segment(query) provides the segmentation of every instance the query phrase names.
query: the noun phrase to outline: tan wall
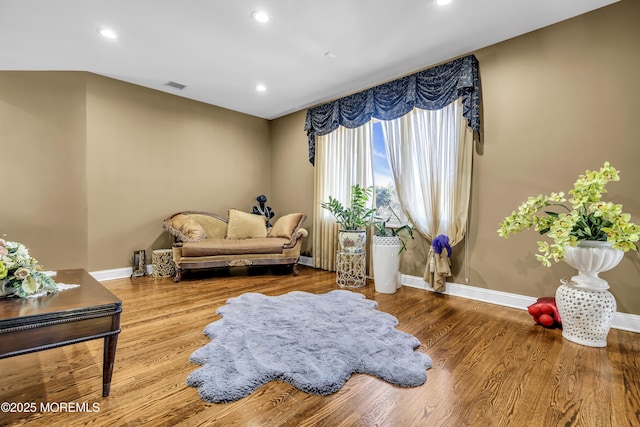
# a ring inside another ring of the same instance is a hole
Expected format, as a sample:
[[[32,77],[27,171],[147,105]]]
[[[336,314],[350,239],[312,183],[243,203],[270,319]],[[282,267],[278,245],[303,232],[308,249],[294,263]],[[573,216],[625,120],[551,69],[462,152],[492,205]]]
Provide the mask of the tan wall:
[[[269,164],[270,160],[269,121],[87,73],[53,72],[0,72],[0,114],[2,133],[3,187],[11,203],[0,203],[0,233],[7,233],[7,238],[24,242],[47,269],[83,268],[93,271],[129,266],[134,250],[145,249],[149,258],[153,249],[170,247],[170,238],[161,228],[162,219],[180,210],[205,210],[224,215],[230,207],[248,210],[255,204],[255,197],[270,190]]]
[[[306,110],[292,114],[280,119],[271,122],[271,171],[272,195],[269,199],[269,205],[273,207],[277,215],[293,212],[306,212],[307,219],[303,226],[309,232],[309,236],[303,243],[302,251],[304,255],[311,255],[312,239],[314,175],[313,165],[308,161],[308,150],[306,142],[306,134],[303,130]]]
[[[505,241],[496,234],[499,222],[529,196],[571,189],[573,183],[585,169],[598,169],[606,159],[621,171],[622,181],[609,186],[609,199],[623,204],[626,212],[632,213],[634,222],[640,223],[640,181],[638,128],[640,84],[637,74],[640,64],[640,27],[636,24],[640,13],[640,2],[625,0],[605,8],[475,52],[480,64],[483,115],[482,120],[483,138],[475,156],[469,241],[468,264],[465,264],[464,242],[454,249],[452,282],[465,283],[468,270],[468,285],[536,297],[554,295],[560,279],[575,272],[562,262],[549,269],[541,266],[535,258],[538,236],[533,232],[517,235]],[[640,314],[640,255],[630,251],[615,270],[601,274],[610,283],[621,312]],[[417,238],[411,244],[412,250],[403,256],[401,267],[403,273],[422,277],[429,243]],[[294,126],[299,134],[288,137],[305,146],[304,115],[297,113],[274,122]],[[310,186],[303,204],[307,205],[313,196]],[[311,170],[306,180],[313,180]]]
[[[128,265],[133,251],[139,249],[148,250],[170,246],[169,236],[161,228],[162,220],[174,212],[185,210],[204,210],[225,216],[229,208],[248,210],[254,205],[256,196],[270,191],[269,164],[269,121],[94,75],[89,75],[87,86],[87,115],[88,131],[87,154],[89,270],[98,270]]]
[[[626,212],[632,213],[634,222],[640,223],[640,171],[637,160],[640,156],[637,121],[640,115],[638,70],[640,65],[640,27],[636,24],[640,13],[640,2],[626,0],[594,12],[476,52],[482,80],[484,142],[474,164],[472,219],[469,239],[470,283],[476,286],[534,296],[553,295],[560,279],[575,272],[563,262],[549,269],[540,267],[534,256],[537,250],[535,232],[517,235],[507,240],[499,238],[495,231],[499,222],[530,195],[570,190],[577,177],[587,169],[597,169],[607,160],[620,170],[622,181],[610,184],[607,199],[623,204]],[[640,274],[640,257],[636,251],[626,255],[619,267],[602,275],[610,284],[618,302],[618,311],[640,314],[640,295],[638,288]],[[455,281],[463,280],[458,273]]]
[[[6,234],[5,239],[24,243],[29,249],[31,254],[47,269],[74,268],[87,266],[87,206],[85,168],[86,143],[85,98],[85,82],[83,73],[17,72],[0,72],[0,185],[2,196],[0,204],[0,236]]]

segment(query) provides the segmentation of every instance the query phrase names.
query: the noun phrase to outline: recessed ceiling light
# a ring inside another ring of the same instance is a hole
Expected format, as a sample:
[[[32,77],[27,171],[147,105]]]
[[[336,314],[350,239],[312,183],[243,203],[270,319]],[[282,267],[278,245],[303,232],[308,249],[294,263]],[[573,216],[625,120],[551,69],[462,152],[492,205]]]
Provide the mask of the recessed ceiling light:
[[[437,0],[437,4],[440,5],[445,5],[451,3],[452,0]]]
[[[251,13],[251,18],[255,21],[261,23],[265,23],[269,21],[270,19],[269,15],[266,12],[257,10]]]
[[[113,39],[117,39],[118,36],[117,35],[114,31],[108,28],[98,28],[98,30],[97,30],[99,34],[106,38]]]
[[[265,92],[267,88],[266,87],[264,84],[258,84],[256,87],[256,91],[261,92]]]

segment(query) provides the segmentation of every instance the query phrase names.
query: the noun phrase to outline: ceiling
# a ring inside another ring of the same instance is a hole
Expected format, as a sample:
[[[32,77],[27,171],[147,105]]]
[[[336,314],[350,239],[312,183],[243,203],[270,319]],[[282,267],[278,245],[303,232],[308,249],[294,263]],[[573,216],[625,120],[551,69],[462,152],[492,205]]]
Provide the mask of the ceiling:
[[[619,0],[454,0],[448,5],[439,7],[434,0],[58,0],[0,0],[0,70],[64,70],[87,71],[267,119],[272,119],[373,86],[490,45],[613,3]],[[263,24],[253,21],[250,16],[254,10],[265,10],[270,16],[270,22]],[[100,27],[109,27],[119,35],[115,40],[106,39],[96,32]],[[166,85],[170,81],[186,85],[182,90]],[[256,92],[256,84],[265,84],[266,92]]]

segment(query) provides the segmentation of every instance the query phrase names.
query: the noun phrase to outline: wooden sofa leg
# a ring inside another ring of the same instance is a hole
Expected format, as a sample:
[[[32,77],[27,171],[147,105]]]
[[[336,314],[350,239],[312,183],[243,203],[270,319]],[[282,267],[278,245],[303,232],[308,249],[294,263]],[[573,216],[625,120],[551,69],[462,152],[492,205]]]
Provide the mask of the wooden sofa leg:
[[[298,276],[300,273],[299,269],[298,268],[298,264],[296,263],[297,264],[293,264],[292,268],[293,274],[294,276]]]
[[[174,278],[174,283],[178,283],[181,279],[182,274],[182,270],[181,269],[176,267],[176,270]]]

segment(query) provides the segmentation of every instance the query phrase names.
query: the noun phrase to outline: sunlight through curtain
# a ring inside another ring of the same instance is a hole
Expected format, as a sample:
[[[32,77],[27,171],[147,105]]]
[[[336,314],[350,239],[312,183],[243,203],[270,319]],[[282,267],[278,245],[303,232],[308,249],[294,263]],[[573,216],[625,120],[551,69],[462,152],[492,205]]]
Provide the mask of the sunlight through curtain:
[[[383,121],[382,125],[389,160],[400,202],[406,215],[419,232],[430,241],[439,234],[448,235],[452,246],[460,242],[465,236],[471,185],[473,142],[473,132],[468,126],[462,113],[463,107],[459,100],[439,110],[427,110],[415,109],[408,114],[392,121]],[[427,261],[425,276],[426,281],[429,266]]]
[[[337,237],[338,227],[333,216],[327,210],[320,207],[320,203],[328,200],[330,195],[342,202],[345,207],[349,203],[351,186],[357,184],[366,187],[373,186],[372,121],[351,130],[342,126],[327,135],[319,136],[316,141],[316,151],[314,203],[315,208],[313,230],[314,268],[335,271],[335,261],[337,246]]]

